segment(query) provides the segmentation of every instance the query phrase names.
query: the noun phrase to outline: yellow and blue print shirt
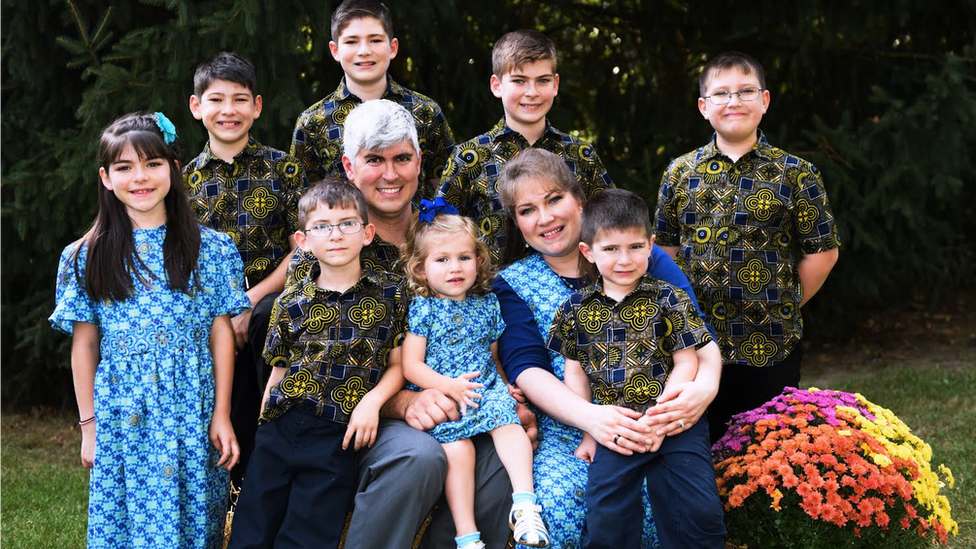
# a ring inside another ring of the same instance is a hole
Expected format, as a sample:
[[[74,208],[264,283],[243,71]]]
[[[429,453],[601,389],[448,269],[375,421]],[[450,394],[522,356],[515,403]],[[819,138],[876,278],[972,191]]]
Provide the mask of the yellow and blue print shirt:
[[[290,152],[300,160],[301,164],[311,181],[317,181],[327,176],[345,179],[346,175],[342,165],[343,147],[343,125],[347,116],[362,100],[350,92],[343,78],[334,92],[305,110],[297,119]],[[433,99],[403,87],[387,76],[387,88],[382,98],[400,104],[413,115],[416,125],[421,153],[421,172],[418,198],[431,198],[438,190],[427,184],[428,180],[439,179],[454,145],[453,135],[441,108]]]
[[[347,423],[354,408],[365,394],[376,385],[387,366],[390,351],[400,344],[406,329],[408,305],[403,279],[395,274],[365,269],[357,284],[342,293],[319,288],[315,282],[321,270],[316,262],[306,278],[299,284],[290,286],[276,299],[272,313],[264,354],[265,361],[273,367],[288,368],[286,376],[271,389],[268,402],[260,417],[262,422],[273,420],[295,405],[301,405],[327,419],[340,423]]]
[[[601,404],[623,406],[642,413],[654,405],[662,392],[673,367],[672,353],[689,347],[698,348],[714,340],[687,293],[672,285],[645,274],[634,290],[618,302],[604,294],[600,281],[573,293],[558,310],[554,318],[547,341],[548,349],[580,363],[590,380],[594,400]]]
[[[803,255],[828,251],[840,245],[837,228],[819,171],[813,164],[770,145],[760,131],[758,143],[735,163],[717,148],[714,137],[708,144],[673,161],[662,178],[655,218],[657,245],[681,247],[676,260],[689,279],[708,322],[715,328],[724,362],[760,367],[775,366],[785,359],[802,337],[802,320],[798,306],[803,297],[796,264]]]
[[[184,184],[193,210],[201,223],[230,236],[238,249],[244,264],[244,273],[251,286],[261,281],[276,268],[281,259],[290,251],[288,239],[297,229],[297,203],[308,183],[304,173],[295,158],[275,149],[263,146],[251,137],[246,146],[229,164],[212,154],[208,143],[200,154],[186,165],[182,172]]]
[[[458,208],[461,214],[475,219],[495,261],[504,245],[504,211],[498,195],[497,183],[501,176],[505,163],[527,148],[534,147],[549,151],[561,157],[581,184],[587,197],[614,185],[602,162],[589,142],[564,133],[552,127],[547,120],[545,132],[534,144],[530,144],[520,133],[508,127],[503,118],[489,131],[457,146],[445,167],[439,195]]]

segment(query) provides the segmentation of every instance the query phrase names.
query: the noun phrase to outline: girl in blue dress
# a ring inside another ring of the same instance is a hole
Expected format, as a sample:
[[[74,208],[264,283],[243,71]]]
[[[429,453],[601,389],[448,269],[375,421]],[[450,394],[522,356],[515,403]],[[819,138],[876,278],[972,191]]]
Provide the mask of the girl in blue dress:
[[[250,306],[241,286],[242,262],[231,238],[198,225],[184,194],[175,147],[176,130],[162,113],[125,115],[104,129],[99,144],[98,215],[91,229],[78,241],[66,247],[60,258],[55,309],[49,320],[54,328],[72,335],[72,370],[82,429],[81,460],[91,470],[87,545],[90,549],[127,547],[162,548],[220,548],[223,539],[229,470],[239,459],[239,448],[228,416],[234,353],[234,336],[229,318]]]
[[[490,290],[492,270],[487,247],[477,237],[477,228],[470,219],[457,215],[457,210],[439,198],[434,202],[421,201],[419,218],[410,228],[403,253],[408,281],[414,296],[409,313],[409,330],[403,343],[404,376],[422,389],[437,389],[458,403],[462,416],[461,420],[439,424],[429,433],[441,443],[446,455],[448,467],[445,485],[445,494],[456,528],[458,549],[478,549],[484,547],[474,519],[474,482],[475,448],[469,437],[490,432],[497,452],[510,477],[514,491],[510,522],[516,541],[532,547],[546,547],[549,536],[536,503],[532,477],[532,446],[518,420],[515,401],[506,380],[497,368],[497,341],[504,328],[498,301]]]

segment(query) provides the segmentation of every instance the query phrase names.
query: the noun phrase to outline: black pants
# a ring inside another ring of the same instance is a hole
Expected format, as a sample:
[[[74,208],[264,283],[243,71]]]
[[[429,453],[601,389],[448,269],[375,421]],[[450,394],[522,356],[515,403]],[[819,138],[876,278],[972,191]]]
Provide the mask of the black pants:
[[[708,419],[711,443],[715,443],[725,434],[730,420],[733,415],[758,407],[780,394],[786,386],[796,387],[800,380],[800,369],[803,353],[801,341],[782,362],[775,366],[763,368],[733,364],[724,364],[718,394],[708,409]]]
[[[352,448],[342,451],[341,444],[347,426],[318,416],[300,407],[294,407],[277,419],[263,425],[257,430],[256,442],[234,517],[229,548],[238,549],[277,548],[337,548],[357,484],[357,458]]]
[[[241,451],[240,461],[231,472],[231,479],[239,488],[254,446],[260,403],[270,371],[262,358],[274,301],[278,293],[266,295],[252,310],[248,329],[249,340],[239,352],[236,357],[231,400],[231,420]]]

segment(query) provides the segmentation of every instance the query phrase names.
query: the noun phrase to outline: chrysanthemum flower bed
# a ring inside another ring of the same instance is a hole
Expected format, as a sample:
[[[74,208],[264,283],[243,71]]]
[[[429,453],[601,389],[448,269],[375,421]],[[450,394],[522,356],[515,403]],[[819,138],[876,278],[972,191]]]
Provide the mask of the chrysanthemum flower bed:
[[[713,447],[719,491],[725,507],[729,540],[736,545],[760,548],[918,547],[946,542],[949,536],[958,534],[958,526],[951,517],[949,502],[939,490],[954,483],[950,470],[941,464],[935,472],[931,465],[932,450],[890,411],[871,403],[861,395],[828,390],[786,388],[783,393],[761,407],[733,417],[730,429]]]

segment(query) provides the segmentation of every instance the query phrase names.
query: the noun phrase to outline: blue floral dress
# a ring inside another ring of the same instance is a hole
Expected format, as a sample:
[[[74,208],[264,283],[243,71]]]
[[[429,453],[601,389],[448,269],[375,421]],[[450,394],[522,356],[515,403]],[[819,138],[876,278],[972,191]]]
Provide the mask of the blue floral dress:
[[[409,313],[409,332],[427,338],[425,363],[438,373],[454,378],[477,369],[482,373],[471,381],[484,384],[484,388],[477,390],[481,397],[476,408],[468,408],[466,413],[459,421],[440,423],[429,433],[441,443],[452,442],[490,431],[507,424],[519,424],[515,401],[498,373],[489,346],[500,337],[505,328],[497,298],[491,293],[484,296],[470,295],[464,300],[441,299],[418,296],[413,299]]]
[[[95,373],[94,406],[97,428],[94,466],[91,470],[87,546],[91,549],[129,547],[152,548],[220,548],[223,539],[228,483],[227,471],[216,467],[219,456],[208,437],[214,403],[215,385],[209,339],[214,317],[239,314],[251,305],[241,288],[242,261],[230,237],[202,227],[198,269],[200,287],[190,295],[167,288],[163,256],[166,227],[133,231],[135,248],[149,273],[142,271],[148,286],[134,279],[135,291],[123,302],[93,302],[75,276],[74,259],[76,244],[68,246],[61,255],[56,294],[56,307],[49,319],[53,327],[71,335],[74,321],[95,324],[100,332],[100,362]],[[88,248],[83,246],[79,254],[78,270],[83,280]]]
[[[586,515],[585,495],[589,464],[575,457],[574,453],[582,439],[582,432],[535,409],[539,424],[538,446],[533,457],[533,476],[539,504],[551,535],[549,549],[579,549]],[[557,311],[576,288],[571,287],[547,265],[541,255],[536,253],[518,261],[502,270],[499,274],[528,306],[544,341]],[[641,494],[645,511],[644,516],[642,549],[657,547],[657,535],[645,487]],[[565,358],[549,350],[553,373],[560,380],[564,380]]]

